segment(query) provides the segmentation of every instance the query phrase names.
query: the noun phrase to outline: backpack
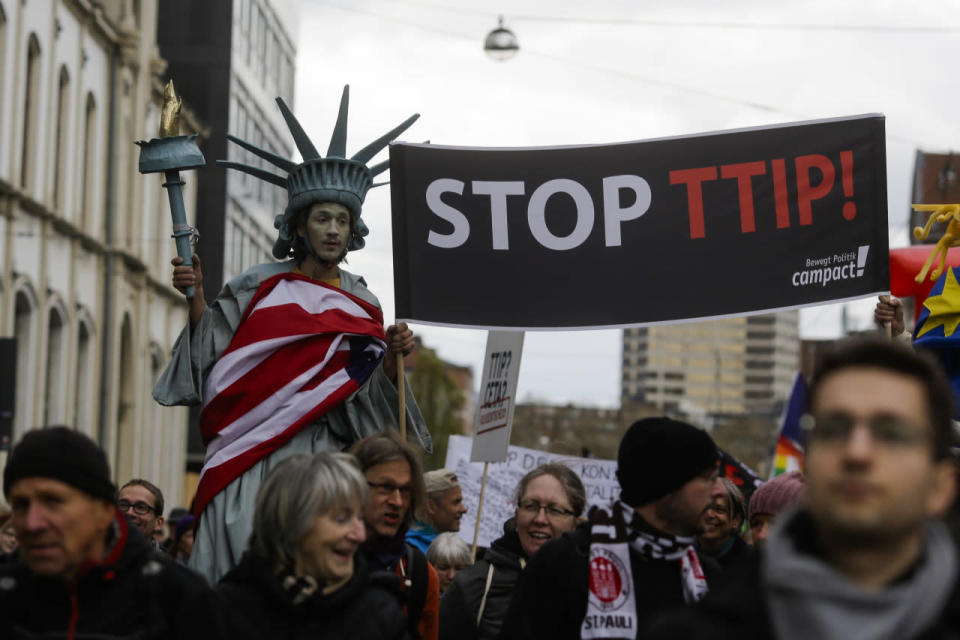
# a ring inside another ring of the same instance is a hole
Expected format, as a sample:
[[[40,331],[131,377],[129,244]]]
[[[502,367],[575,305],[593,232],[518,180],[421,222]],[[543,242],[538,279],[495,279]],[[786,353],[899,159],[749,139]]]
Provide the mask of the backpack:
[[[404,584],[406,596],[406,605],[408,628],[411,638],[417,640],[421,638],[418,627],[426,603],[429,580],[429,574],[426,558],[423,553],[408,543],[404,543],[404,552],[402,560],[406,573]]]

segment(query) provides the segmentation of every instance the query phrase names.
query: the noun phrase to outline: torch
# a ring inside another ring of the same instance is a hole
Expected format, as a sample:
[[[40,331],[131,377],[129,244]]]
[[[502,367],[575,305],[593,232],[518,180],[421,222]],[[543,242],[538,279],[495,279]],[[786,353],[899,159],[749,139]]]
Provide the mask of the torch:
[[[163,172],[165,180],[162,186],[167,189],[173,224],[173,237],[176,243],[178,255],[182,258],[185,266],[192,266],[192,256],[191,239],[196,235],[196,230],[187,224],[182,192],[183,181],[180,176],[180,170],[194,169],[205,166],[205,160],[195,141],[197,134],[183,136],[179,135],[179,118],[182,101],[175,93],[172,80],[166,83],[158,138],[135,142],[140,146],[139,171],[143,174]],[[186,298],[194,297],[194,287],[190,286],[186,292]]]

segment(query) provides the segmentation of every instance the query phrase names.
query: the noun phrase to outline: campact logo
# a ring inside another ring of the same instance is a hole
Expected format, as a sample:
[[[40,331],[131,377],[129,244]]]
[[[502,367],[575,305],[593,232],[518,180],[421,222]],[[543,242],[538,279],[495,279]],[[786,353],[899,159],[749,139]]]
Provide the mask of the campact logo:
[[[855,279],[863,276],[870,245],[859,246],[856,252],[847,252],[819,258],[807,258],[804,269],[796,271],[792,274],[791,282],[794,287],[817,285],[824,286],[833,281]]]

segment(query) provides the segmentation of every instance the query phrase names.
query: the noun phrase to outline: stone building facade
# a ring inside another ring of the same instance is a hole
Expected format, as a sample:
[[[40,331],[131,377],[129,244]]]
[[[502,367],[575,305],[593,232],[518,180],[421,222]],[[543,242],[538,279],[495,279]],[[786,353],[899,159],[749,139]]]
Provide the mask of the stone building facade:
[[[117,481],[141,476],[159,484],[171,506],[183,502],[187,409],[161,409],[149,393],[187,316],[184,300],[170,285],[170,260],[175,254],[168,203],[159,175],[139,175],[136,141],[157,136],[165,62],[159,57],[156,41],[158,0],[0,0],[0,336],[15,339],[15,362],[0,362],[0,367],[15,367],[13,441],[31,427],[67,423],[98,440],[107,452]],[[187,172],[184,197],[191,222],[195,218],[196,178]],[[199,124],[186,107],[181,121],[185,133],[197,130]]]

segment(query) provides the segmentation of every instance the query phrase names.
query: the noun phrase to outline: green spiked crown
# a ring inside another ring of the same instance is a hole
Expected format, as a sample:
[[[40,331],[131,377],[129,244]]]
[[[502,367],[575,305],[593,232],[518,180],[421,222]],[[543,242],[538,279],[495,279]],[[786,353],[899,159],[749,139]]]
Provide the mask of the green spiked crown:
[[[362,204],[369,189],[386,183],[373,183],[373,178],[389,168],[389,159],[369,168],[366,163],[417,120],[420,114],[415,114],[350,157],[346,158],[346,150],[349,86],[344,86],[338,117],[326,156],[322,157],[283,100],[278,97],[276,101],[303,159],[302,163],[298,164],[228,134],[228,139],[287,173],[286,177],[255,167],[223,160],[216,160],[218,165],[238,170],[286,189],[288,193],[288,203],[284,212],[275,218],[274,225],[280,232],[273,248],[273,255],[280,260],[290,255],[296,233],[296,213],[316,203],[335,202],[347,207],[353,217],[353,231],[347,250],[363,249],[368,229],[361,219]]]

